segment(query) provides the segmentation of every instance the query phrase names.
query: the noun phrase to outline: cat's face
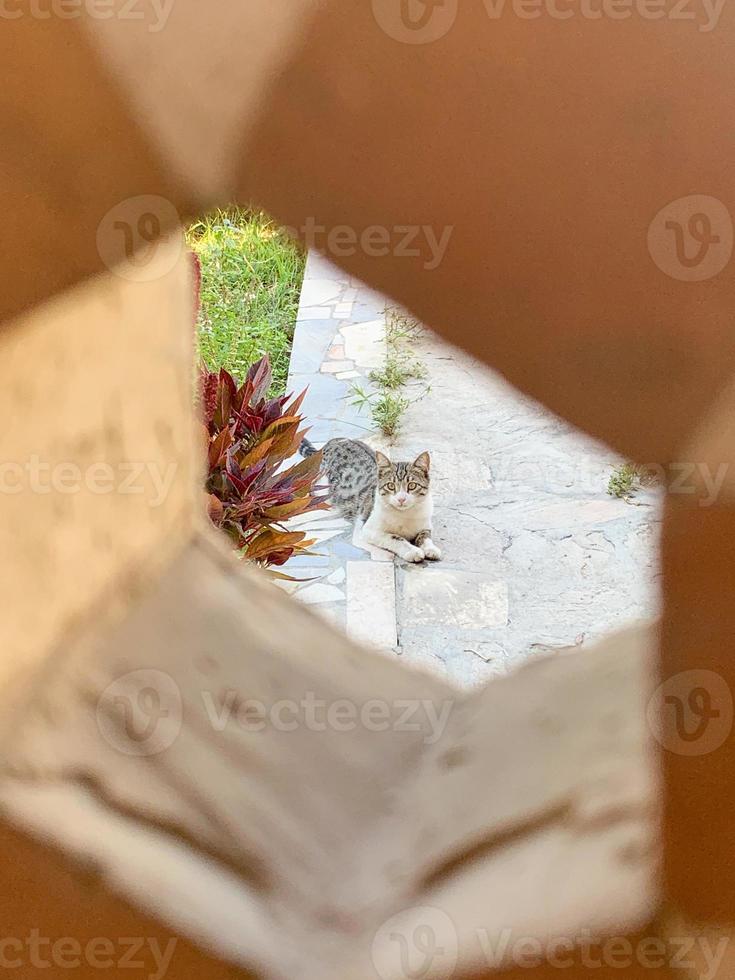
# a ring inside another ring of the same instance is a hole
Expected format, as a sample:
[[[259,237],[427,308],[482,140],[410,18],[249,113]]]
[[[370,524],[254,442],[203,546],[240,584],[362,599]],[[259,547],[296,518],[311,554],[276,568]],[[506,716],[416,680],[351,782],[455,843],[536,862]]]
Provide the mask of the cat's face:
[[[393,463],[383,454],[377,451],[376,458],[378,469],[378,493],[382,500],[399,511],[404,511],[413,507],[428,494],[430,486],[430,456],[426,451],[412,462],[401,462]]]

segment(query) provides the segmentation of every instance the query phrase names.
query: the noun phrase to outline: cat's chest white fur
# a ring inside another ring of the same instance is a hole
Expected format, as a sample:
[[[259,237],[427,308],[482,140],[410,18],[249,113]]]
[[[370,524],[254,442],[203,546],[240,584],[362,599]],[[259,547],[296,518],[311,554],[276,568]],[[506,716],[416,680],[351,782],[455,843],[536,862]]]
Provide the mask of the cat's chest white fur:
[[[424,497],[412,508],[405,510],[399,510],[384,502],[378,495],[373,510],[364,527],[389,534],[394,534],[412,541],[420,531],[431,528],[433,512],[433,501],[430,493]]]

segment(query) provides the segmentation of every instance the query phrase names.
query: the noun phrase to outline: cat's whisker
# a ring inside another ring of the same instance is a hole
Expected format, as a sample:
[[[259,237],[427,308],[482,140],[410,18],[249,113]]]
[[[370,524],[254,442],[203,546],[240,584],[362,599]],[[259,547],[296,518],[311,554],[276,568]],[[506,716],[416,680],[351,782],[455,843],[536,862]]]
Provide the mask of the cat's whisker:
[[[430,483],[430,454],[424,451],[413,462],[393,462],[382,452],[373,449],[360,440],[337,438],[327,442],[322,451],[324,471],[328,481],[330,502],[344,517],[356,520],[353,542],[359,547],[369,546],[389,552],[407,561],[438,560],[442,555],[431,539],[433,508]],[[312,455],[317,450],[305,439],[301,447],[302,456]]]

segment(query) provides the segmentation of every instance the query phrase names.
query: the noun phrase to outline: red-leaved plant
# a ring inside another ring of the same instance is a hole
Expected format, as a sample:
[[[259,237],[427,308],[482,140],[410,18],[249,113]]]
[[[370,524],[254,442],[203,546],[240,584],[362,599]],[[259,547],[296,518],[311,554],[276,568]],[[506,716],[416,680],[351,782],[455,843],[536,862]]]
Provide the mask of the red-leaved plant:
[[[321,462],[320,452],[284,469],[285,464],[297,451],[306,430],[301,429],[302,417],[298,414],[305,392],[294,398],[289,395],[267,398],[273,375],[267,355],[251,367],[244,383],[240,387],[225,369],[215,373],[202,368],[200,382],[202,416],[207,433],[208,465],[206,484],[208,513],[213,523],[227,533],[245,558],[266,566],[280,566],[296,553],[304,552],[314,543],[303,531],[287,531],[281,523],[294,516],[328,508],[322,489],[316,485]]]

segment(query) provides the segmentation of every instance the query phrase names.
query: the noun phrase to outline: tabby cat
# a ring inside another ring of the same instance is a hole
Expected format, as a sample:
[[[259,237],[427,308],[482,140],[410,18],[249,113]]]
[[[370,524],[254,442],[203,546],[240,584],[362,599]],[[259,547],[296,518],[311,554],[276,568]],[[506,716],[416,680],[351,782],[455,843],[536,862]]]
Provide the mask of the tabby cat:
[[[328,480],[331,503],[345,516],[364,520],[362,538],[365,543],[387,550],[410,562],[441,559],[441,553],[431,538],[433,506],[430,487],[430,457],[428,452],[421,453],[413,462],[392,462],[383,453],[374,451],[360,440],[337,438],[329,441],[323,448],[323,468]],[[313,455],[317,450],[308,440],[303,440],[300,451],[303,456]]]

